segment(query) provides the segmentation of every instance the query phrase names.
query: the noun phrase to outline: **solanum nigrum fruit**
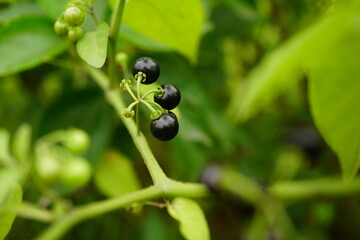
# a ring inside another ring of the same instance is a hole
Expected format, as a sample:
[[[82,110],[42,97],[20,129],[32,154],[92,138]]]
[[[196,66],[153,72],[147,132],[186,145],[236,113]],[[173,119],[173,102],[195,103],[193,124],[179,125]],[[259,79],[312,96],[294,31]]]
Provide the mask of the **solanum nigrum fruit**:
[[[147,57],[143,57],[138,59],[137,59],[133,66],[133,70],[132,71],[134,76],[140,72],[144,73],[146,76],[146,78],[140,83],[146,84],[150,84],[156,81],[158,78],[160,74],[160,70],[159,66],[156,61],[151,58]]]
[[[60,177],[60,181],[66,186],[72,189],[77,189],[83,186],[90,180],[91,176],[91,166],[86,159],[85,159],[78,157],[77,158],[71,159],[64,164],[63,167]]]
[[[164,93],[160,96],[154,95],[154,101],[159,104],[159,105],[165,109],[170,110],[175,108],[179,103],[181,99],[181,95],[179,90],[174,85],[168,84],[163,84],[165,85],[161,85],[161,87],[164,91]]]
[[[63,37],[61,36],[65,36],[68,32],[68,27],[66,23],[62,21],[58,20],[57,20],[54,25],[54,29],[57,35]]]
[[[68,25],[72,27],[76,27],[81,25],[83,24],[85,19],[85,15],[84,12],[78,7],[76,6],[72,6],[66,9],[63,16],[65,21]]]
[[[69,30],[68,35],[69,40],[73,41],[74,42],[78,41],[84,34],[83,30],[79,27],[74,27]]]
[[[179,126],[177,118],[175,114],[171,112],[170,112],[163,114],[158,118],[151,121],[150,128],[152,135],[156,138],[162,141],[166,141],[170,140],[176,136],[178,132],[179,128]]]

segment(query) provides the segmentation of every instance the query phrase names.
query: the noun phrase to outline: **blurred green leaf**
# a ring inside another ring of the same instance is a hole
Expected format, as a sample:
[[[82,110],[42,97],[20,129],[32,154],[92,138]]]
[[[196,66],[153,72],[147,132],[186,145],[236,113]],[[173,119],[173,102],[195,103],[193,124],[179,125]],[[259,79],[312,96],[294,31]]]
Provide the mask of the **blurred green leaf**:
[[[201,1],[197,0],[175,0],[171,1],[161,0],[156,1],[144,0],[129,0],[126,5],[124,15],[124,23],[130,28],[148,38],[156,40],[166,45],[170,48],[182,54],[188,58],[193,62],[196,62],[197,56],[197,51],[200,39],[202,28],[204,21],[204,10]]]
[[[6,208],[4,209],[16,207],[20,205],[22,201],[22,189],[20,185],[18,184],[11,184],[11,189],[7,196],[6,200],[1,205],[0,210]],[[16,216],[16,213],[15,213],[9,212],[11,213],[1,213],[0,216],[0,239],[4,239],[10,230],[13,222]]]
[[[42,10],[37,4],[29,2],[21,2],[19,3],[11,6],[0,10],[0,23],[6,22],[12,20],[21,16],[30,15],[43,15],[43,11]]]
[[[284,147],[279,153],[276,159],[275,165],[272,174],[272,180],[275,181],[283,180],[287,180],[291,179],[296,176],[296,175],[304,164],[305,162],[305,157],[303,153],[300,149],[293,147]]]
[[[194,201],[190,199],[184,198],[175,198],[169,205],[168,203],[167,209],[170,215],[171,216],[180,223],[180,231],[186,240],[201,240],[210,239],[209,229],[204,215],[199,205]]]
[[[128,27],[124,24],[121,28],[121,31],[118,37],[120,38],[119,44],[121,44],[124,42],[128,42],[142,49],[150,51],[169,51],[169,47],[168,47],[164,44],[152,39],[148,38],[141,34],[134,31]]]
[[[4,203],[11,190],[18,181],[20,178],[19,172],[15,171],[12,169],[0,169],[0,205]]]
[[[151,214],[148,214],[144,216],[145,218],[142,226],[143,226],[141,230],[142,236],[142,240],[162,240],[175,239],[173,238],[175,237],[170,235],[172,229],[167,225],[166,218],[159,214],[159,211],[152,211]]]
[[[140,188],[140,184],[132,165],[129,159],[115,151],[106,151],[103,156],[99,160],[94,170],[95,183],[98,189],[108,197],[112,197],[121,195],[138,190]]]
[[[53,23],[45,18],[41,17],[23,17],[15,20],[5,27],[0,30],[0,76],[8,75],[28,69],[32,68],[50,59],[65,49],[67,43],[57,37],[53,30]]]
[[[352,179],[356,174],[360,166],[360,110],[356,105],[360,100],[360,70],[360,59],[353,54],[360,51],[360,42],[352,40],[360,37],[360,31],[356,34],[352,35],[343,35],[344,39],[337,44],[322,49],[321,54],[321,58],[316,57],[310,67],[310,98],[312,113],[317,127],[326,141],[339,156],[344,178],[348,180]]]
[[[109,31],[109,27],[107,23],[103,22],[97,26],[96,31],[91,32],[87,32],[84,37],[79,40],[76,47],[78,53],[81,58],[90,65],[96,68],[101,68],[104,64],[106,59],[107,53],[107,48]]]
[[[52,19],[56,19],[60,17],[61,13],[65,10],[65,5],[71,0],[55,0],[57,1],[49,0],[37,0],[37,2]]]
[[[31,143],[31,126],[26,123],[21,124],[13,136],[12,145],[12,152],[14,156],[17,160],[23,164],[25,164],[29,158]]]
[[[300,74],[304,67],[304,63],[309,57],[313,57],[318,47],[325,42],[333,41],[343,34],[349,23],[344,20],[348,19],[345,17],[351,7],[345,8],[340,4],[334,6],[334,9],[322,15],[318,21],[299,33],[295,35],[282,45],[265,57],[260,64],[249,73],[246,83],[240,83],[234,92],[228,108],[229,115],[235,120],[245,120],[251,117],[261,109],[265,108],[271,100],[283,93],[289,88],[294,86],[296,82],[300,79]]]
[[[0,129],[0,162],[7,164],[11,161],[10,157],[9,148],[10,135],[8,131],[5,129]]]
[[[39,137],[54,131],[71,127],[79,128],[85,131],[89,134],[91,141],[90,146],[83,156],[93,162],[94,161],[99,158],[108,142],[109,134],[112,132],[114,124],[113,111],[105,101],[102,94],[98,90],[92,89],[87,89],[89,90],[74,91],[64,95],[55,102],[49,106],[47,110],[45,111],[39,124],[40,127],[36,136]]]

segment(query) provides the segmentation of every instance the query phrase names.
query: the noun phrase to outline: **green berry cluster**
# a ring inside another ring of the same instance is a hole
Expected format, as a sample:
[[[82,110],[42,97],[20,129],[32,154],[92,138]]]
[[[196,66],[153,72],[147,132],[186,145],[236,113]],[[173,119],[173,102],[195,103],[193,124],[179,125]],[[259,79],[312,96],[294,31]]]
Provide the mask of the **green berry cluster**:
[[[88,148],[90,143],[90,139],[87,133],[81,129],[71,128],[66,130],[60,130],[51,133],[43,137],[37,141],[35,149],[35,161],[34,170],[39,179],[40,179],[47,184],[59,184],[65,187],[70,191],[78,189],[86,185],[90,179],[92,170],[88,160],[81,156]]]
[[[73,1],[68,4],[67,5],[64,12],[62,14],[60,18],[56,21],[54,25],[54,29],[57,35],[63,37],[67,36],[69,40],[73,41],[74,42],[78,41],[83,35],[84,33],[83,29],[81,27],[83,24],[85,20],[85,13],[83,9],[80,7],[82,7],[81,2],[77,1]]]

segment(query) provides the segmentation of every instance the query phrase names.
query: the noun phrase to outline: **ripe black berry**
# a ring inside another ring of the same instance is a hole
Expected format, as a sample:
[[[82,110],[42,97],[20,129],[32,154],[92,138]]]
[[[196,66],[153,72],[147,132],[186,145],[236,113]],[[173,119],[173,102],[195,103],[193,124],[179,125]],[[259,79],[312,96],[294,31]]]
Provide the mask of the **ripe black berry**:
[[[144,73],[146,75],[146,79],[141,82],[144,84],[150,84],[156,81],[158,78],[160,74],[160,70],[159,66],[156,61],[151,58],[147,57],[144,57],[137,59],[133,66],[133,76],[134,76],[140,72]]]
[[[170,140],[176,136],[178,132],[179,128],[178,122],[177,118],[175,114],[171,112],[170,112],[163,114],[158,118],[154,120],[151,121],[150,128],[151,132],[155,138],[156,138],[162,141],[166,141]]]
[[[165,109],[170,110],[175,108],[179,103],[181,99],[181,95],[179,90],[173,85],[167,84],[163,85],[161,85],[161,86],[164,91],[164,93],[160,96],[158,96],[154,95],[154,101],[160,105]]]

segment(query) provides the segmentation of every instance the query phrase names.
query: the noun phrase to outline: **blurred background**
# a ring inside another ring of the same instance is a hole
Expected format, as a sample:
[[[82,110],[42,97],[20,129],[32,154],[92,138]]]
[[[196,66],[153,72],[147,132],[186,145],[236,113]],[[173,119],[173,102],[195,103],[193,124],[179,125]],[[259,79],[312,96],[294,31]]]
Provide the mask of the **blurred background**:
[[[125,54],[129,70],[137,57],[148,56],[154,58],[160,64],[161,74],[157,84],[172,83],[181,90],[182,100],[178,109],[180,129],[178,137],[169,142],[159,142],[150,134],[147,108],[142,108],[141,129],[145,134],[154,153],[167,175],[176,180],[198,182],[212,177],[206,167],[215,163],[215,173],[224,170],[225,174],[236,174],[230,181],[215,185],[214,196],[199,200],[207,219],[212,239],[360,239],[359,197],[355,194],[323,196],[289,197],[290,201],[272,201],[264,208],[279,209],[271,215],[277,223],[270,223],[262,213],[262,207],[238,193],[234,188],[241,190],[248,181],[264,191],[270,186],[280,181],[314,180],[335,176],[341,181],[341,168],[337,157],[325,143],[315,126],[310,110],[308,95],[308,75],[302,72],[289,77],[299,80],[283,93],[268,101],[257,114],[240,121],[233,112],[237,91],[252,71],[268,55],[297,33],[312,26],[333,5],[331,0],[242,0],[201,0],[204,18],[195,49],[195,60],[161,41],[134,31],[126,21],[121,30],[118,50]],[[89,163],[92,169],[91,179],[79,189],[70,190],[58,183],[46,184],[49,188],[76,205],[82,204],[129,192],[152,183],[146,168],[126,129],[113,109],[106,101],[101,90],[85,72],[72,43],[59,39],[58,48],[38,61],[10,72],[2,71],[0,82],[0,127],[6,129],[12,136],[25,121],[32,128],[32,147],[41,138],[56,131],[74,128],[84,130],[90,139],[90,145],[81,156]],[[138,239],[149,240],[182,239],[177,223],[170,218],[165,210],[145,205],[140,212],[119,210],[84,222],[72,229],[64,239]],[[9,43],[4,34],[13,22],[36,17],[44,19],[46,26],[52,27],[57,10],[52,14],[46,1],[18,0],[1,0],[0,5],[0,54]],[[32,239],[46,228],[47,224],[17,218],[6,239]],[[44,205],[46,198],[30,181],[23,183],[23,200]],[[95,11],[100,19],[109,20],[111,9],[106,1],[95,1]],[[101,161],[119,161],[119,173],[116,169],[105,183],[98,179],[107,174],[108,165],[102,166]],[[93,27],[89,17],[84,26],[85,31]],[[123,69],[119,66],[120,79],[124,77]],[[125,102],[130,103],[130,98],[124,93]],[[125,189],[129,181],[133,181],[131,187]],[[104,168],[105,173],[99,173],[100,166]]]

